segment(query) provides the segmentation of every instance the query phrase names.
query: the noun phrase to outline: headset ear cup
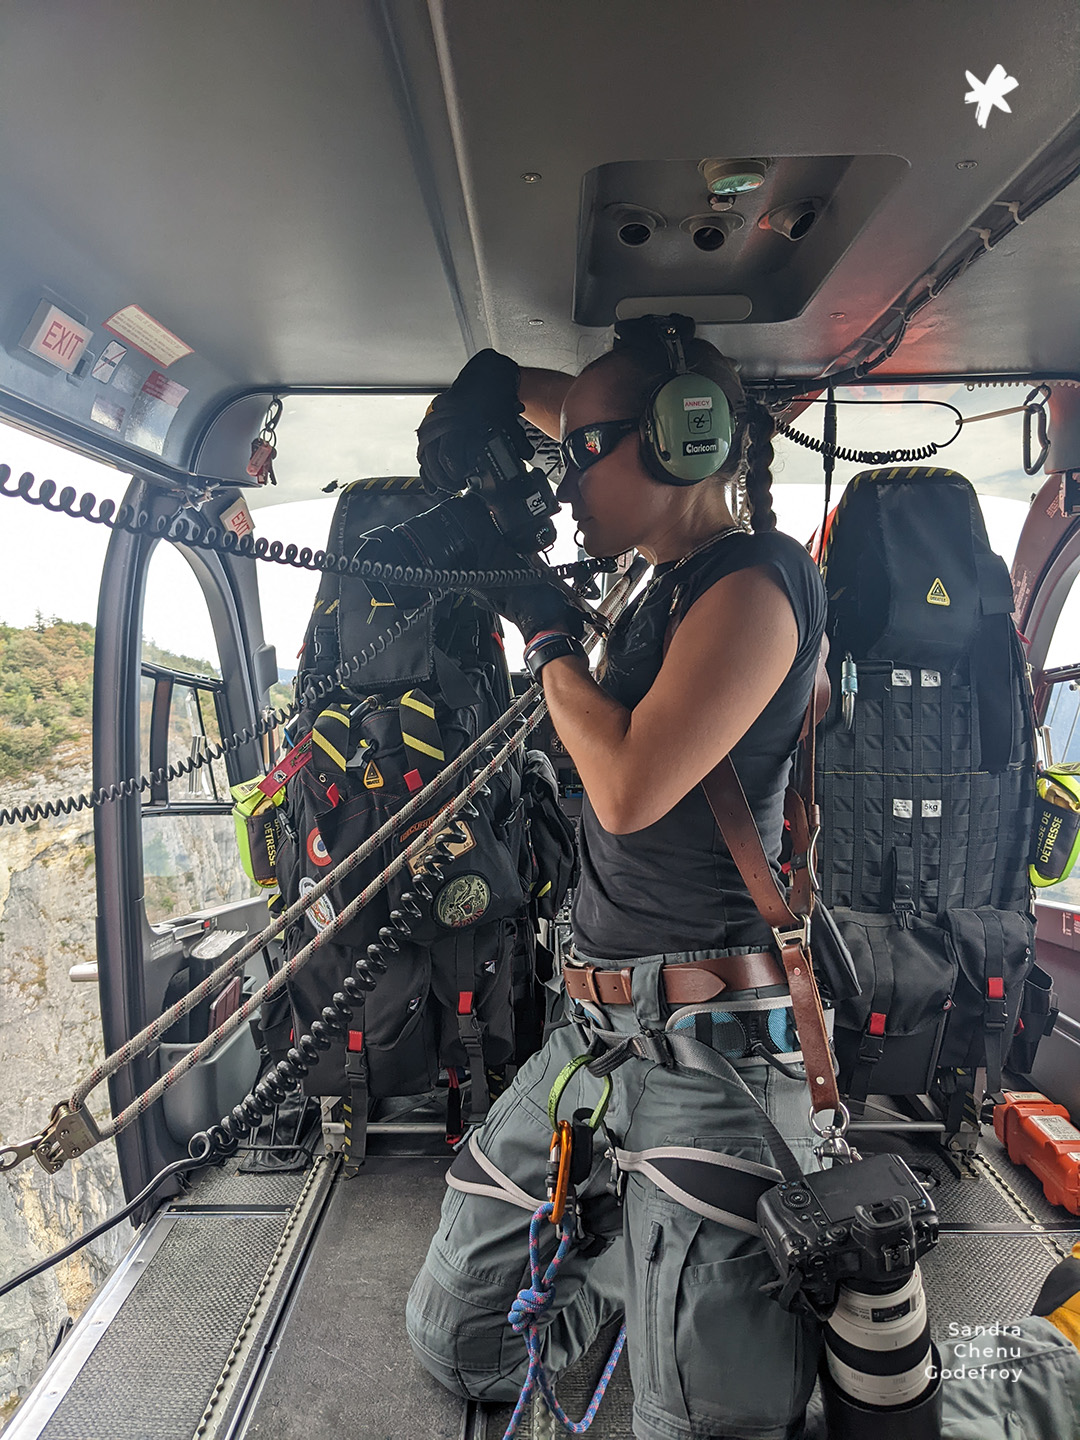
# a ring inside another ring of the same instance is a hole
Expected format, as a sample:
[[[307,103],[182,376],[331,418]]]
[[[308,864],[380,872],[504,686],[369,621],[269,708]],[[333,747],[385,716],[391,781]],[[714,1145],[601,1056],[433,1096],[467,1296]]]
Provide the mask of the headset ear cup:
[[[642,448],[646,466],[662,483],[684,486],[696,484],[713,474],[724,464],[730,450],[734,427],[730,404],[724,390],[714,381],[693,371],[674,376],[657,390],[646,407],[642,423],[647,442]]]

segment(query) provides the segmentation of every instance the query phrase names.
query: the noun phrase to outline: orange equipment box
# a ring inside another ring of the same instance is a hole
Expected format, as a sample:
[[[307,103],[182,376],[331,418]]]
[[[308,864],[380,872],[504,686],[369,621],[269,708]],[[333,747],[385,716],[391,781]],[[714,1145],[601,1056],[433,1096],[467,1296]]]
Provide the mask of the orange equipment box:
[[[1005,1091],[1004,1102],[994,1108],[994,1130],[1013,1162],[1027,1167],[1041,1181],[1046,1197],[1052,1204],[1064,1207],[1074,1214],[1080,1214],[1080,1130],[1073,1124],[1066,1108],[1051,1101],[1039,1092]]]

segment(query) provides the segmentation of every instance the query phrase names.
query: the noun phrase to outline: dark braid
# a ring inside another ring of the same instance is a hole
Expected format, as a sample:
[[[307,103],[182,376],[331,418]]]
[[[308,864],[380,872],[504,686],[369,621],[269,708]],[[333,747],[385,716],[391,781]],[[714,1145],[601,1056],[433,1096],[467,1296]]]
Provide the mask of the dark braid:
[[[749,439],[747,454],[746,494],[750,508],[751,526],[755,534],[777,529],[776,515],[772,507],[772,483],[771,466],[774,456],[772,441],[776,423],[766,407],[755,399],[748,397],[747,404]]]

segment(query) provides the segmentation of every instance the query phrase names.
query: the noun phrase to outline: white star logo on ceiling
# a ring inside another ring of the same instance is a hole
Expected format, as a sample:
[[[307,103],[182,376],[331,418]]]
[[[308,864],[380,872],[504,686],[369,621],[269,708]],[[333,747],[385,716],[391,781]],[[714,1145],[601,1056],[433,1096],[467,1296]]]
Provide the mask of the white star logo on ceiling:
[[[965,96],[965,104],[977,104],[976,119],[979,126],[985,128],[992,109],[996,107],[1008,114],[1013,113],[1003,97],[1019,86],[1018,80],[1008,75],[1002,64],[996,64],[985,82],[981,82],[969,71],[965,72],[967,82],[972,88]]]

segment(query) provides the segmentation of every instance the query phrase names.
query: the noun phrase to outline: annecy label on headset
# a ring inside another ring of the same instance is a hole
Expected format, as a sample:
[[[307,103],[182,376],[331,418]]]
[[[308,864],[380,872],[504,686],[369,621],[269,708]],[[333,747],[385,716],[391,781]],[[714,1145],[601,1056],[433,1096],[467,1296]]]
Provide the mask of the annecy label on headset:
[[[707,440],[688,440],[683,442],[683,456],[692,456],[718,453],[719,441],[715,438]]]
[[[713,401],[711,396],[705,396],[703,397],[692,397],[683,399],[683,405],[684,411],[698,410],[700,409],[711,410],[713,406]]]

